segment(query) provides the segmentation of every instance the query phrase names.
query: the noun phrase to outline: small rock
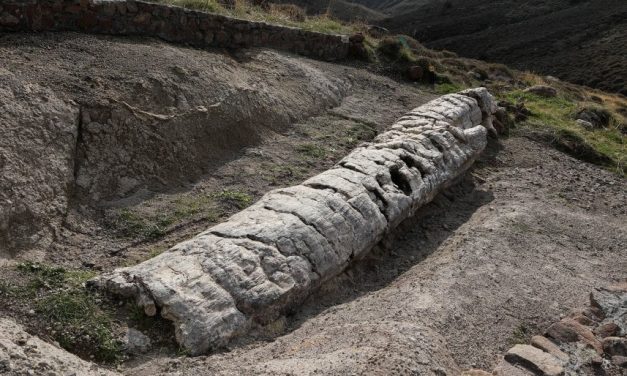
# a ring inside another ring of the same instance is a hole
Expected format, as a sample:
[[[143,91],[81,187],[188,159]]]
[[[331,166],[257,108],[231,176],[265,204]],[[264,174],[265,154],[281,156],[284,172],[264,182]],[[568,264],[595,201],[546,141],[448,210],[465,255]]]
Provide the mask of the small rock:
[[[365,39],[364,35],[361,33],[357,33],[355,34],[354,34],[349,37],[349,41],[352,43],[363,43]]]
[[[590,130],[591,130],[595,128],[593,124],[591,122],[581,119],[577,119],[576,122],[578,125],[585,129]]]
[[[561,361],[552,355],[530,345],[516,345],[508,351],[504,359],[513,364],[519,364],[532,371],[533,372],[549,376],[559,376],[564,374],[564,370]]]
[[[533,86],[528,88],[524,90],[524,92],[531,93],[542,97],[546,97],[548,98],[557,96],[557,90],[554,88],[549,86],[543,85],[535,85]]]
[[[623,356],[612,356],[611,360],[614,365],[624,368],[627,368],[627,357]]]
[[[580,313],[576,313],[571,316],[570,317],[575,321],[585,326],[592,326],[594,323],[591,319],[584,315]]]
[[[585,108],[578,112],[575,119],[585,121],[591,124],[594,128],[598,129],[608,127],[613,116],[607,110],[600,108]]]
[[[594,333],[599,337],[604,338],[614,336],[616,336],[620,334],[620,328],[616,323],[612,322],[608,322],[601,325],[594,330]]]
[[[0,24],[11,26],[14,26],[19,24],[19,19],[14,16],[10,14],[5,12],[0,15]]]
[[[371,36],[376,38],[380,38],[384,36],[389,34],[391,32],[387,29],[379,26],[374,25],[370,25],[368,29],[368,34]]]
[[[133,328],[129,328],[129,329],[125,337],[125,344],[126,350],[130,353],[144,353],[148,351],[151,346],[151,339],[141,332]]]
[[[617,337],[605,337],[602,343],[604,352],[611,356],[627,356],[627,338]]]
[[[558,359],[564,362],[568,362],[569,356],[565,353],[555,344],[544,336],[533,336],[531,339],[531,345],[544,351],[552,355]]]
[[[561,321],[550,326],[547,330],[546,334],[555,340],[559,343],[564,343],[581,341],[585,343],[596,350],[598,354],[602,354],[602,349],[601,344],[590,330],[578,322],[570,318],[566,318]]]
[[[604,361],[602,357],[598,355],[595,356],[589,360],[589,363],[593,365],[599,367],[597,366],[602,366],[602,365]]]
[[[417,81],[422,79],[424,75],[424,71],[422,67],[416,65],[408,68],[408,75],[411,80]]]
[[[527,370],[523,369],[511,364],[503,359],[495,368],[493,371],[493,376],[534,376],[534,374]]]

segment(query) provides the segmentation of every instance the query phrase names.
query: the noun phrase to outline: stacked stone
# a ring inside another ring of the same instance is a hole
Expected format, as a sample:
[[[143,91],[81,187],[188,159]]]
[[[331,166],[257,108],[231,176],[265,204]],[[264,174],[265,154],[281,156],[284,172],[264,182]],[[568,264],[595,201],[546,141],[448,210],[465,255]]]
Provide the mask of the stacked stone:
[[[309,293],[324,281],[342,272],[351,262],[364,256],[390,231],[449,185],[470,166],[486,146],[487,135],[496,106],[486,89],[482,88],[442,97],[411,111],[373,141],[354,150],[333,168],[314,177],[297,186],[271,191],[252,206],[193,238],[146,262],[129,268],[123,268],[97,278],[91,284],[116,294],[135,299],[148,315],[160,313],[162,317],[174,321],[177,341],[194,355],[227,343],[230,339],[247,331],[252,324],[270,322],[303,300]]]
[[[265,47],[299,54],[305,56],[327,60],[336,60],[346,58],[349,52],[350,42],[346,36],[320,33],[294,28],[244,20],[162,4],[131,0],[126,1],[112,0],[8,0],[0,3],[0,31],[72,31],[101,34],[118,35],[135,35],[157,37],[170,42],[182,43],[198,47],[240,48],[245,47]]]
[[[511,348],[497,367],[490,373],[480,370],[471,370],[464,372],[461,376],[532,376],[536,375],[551,376],[576,375],[624,375],[627,370],[627,281],[604,288],[597,289],[590,294],[590,307],[576,310],[566,317],[550,326],[546,331],[545,336],[532,336],[530,344],[518,344]]]

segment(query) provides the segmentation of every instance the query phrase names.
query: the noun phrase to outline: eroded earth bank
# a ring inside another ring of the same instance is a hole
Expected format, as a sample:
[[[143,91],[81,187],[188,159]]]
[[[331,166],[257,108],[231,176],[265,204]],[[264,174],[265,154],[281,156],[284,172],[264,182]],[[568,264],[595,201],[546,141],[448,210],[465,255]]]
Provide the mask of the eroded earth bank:
[[[1,321],[7,353],[23,356],[0,358],[1,365],[18,374],[33,366],[24,360],[62,344],[89,361],[100,353],[81,352],[79,343],[60,343],[57,313],[41,308],[47,293],[64,291],[41,265],[55,265],[91,277],[138,264],[228,218],[273,189],[295,185],[335,165],[360,143],[371,141],[406,112],[438,97],[426,87],[400,83],[354,67],[324,63],[263,49],[233,51],[188,49],[150,39],[99,37],[68,33],[0,35],[1,154],[0,229],[2,260],[1,316],[16,321],[51,345],[29,337],[7,321]],[[383,239],[375,249],[342,273],[345,263],[304,302],[281,312],[210,354],[191,358],[176,347],[173,328],[167,321],[146,324],[132,309],[136,302],[102,296],[103,311],[111,311],[112,339],[122,341],[131,326],[150,335],[153,345],[125,355],[122,362],[95,366],[63,353],[70,368],[134,375],[251,374],[395,374],[456,375],[469,368],[493,369],[513,344],[530,340],[572,309],[588,304],[588,292],[624,280],[627,267],[627,201],[624,177],[572,158],[530,138],[523,129],[506,138],[493,139],[468,173]],[[391,173],[389,183],[394,194],[413,192]],[[575,375],[596,372],[589,363],[569,368]],[[32,286],[33,273],[42,285]],[[40,374],[52,370],[41,365]]]

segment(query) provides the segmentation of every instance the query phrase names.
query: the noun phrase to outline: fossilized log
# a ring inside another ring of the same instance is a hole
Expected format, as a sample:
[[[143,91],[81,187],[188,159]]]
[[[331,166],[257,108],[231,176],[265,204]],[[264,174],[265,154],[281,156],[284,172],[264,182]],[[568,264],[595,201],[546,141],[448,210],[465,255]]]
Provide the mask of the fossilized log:
[[[122,296],[134,298],[148,315],[158,314],[174,322],[177,341],[194,355],[226,343],[232,338],[243,333],[254,323],[270,321],[300,302],[320,283],[338,274],[354,260],[362,257],[378,243],[384,235],[430,200],[470,166],[486,145],[488,130],[492,130],[492,114],[497,110],[492,98],[484,87],[441,97],[408,113],[372,142],[358,147],[331,169],[311,178],[300,185],[269,192],[255,204],[220,224],[152,259],[135,266],[116,270],[93,281],[96,286]]]

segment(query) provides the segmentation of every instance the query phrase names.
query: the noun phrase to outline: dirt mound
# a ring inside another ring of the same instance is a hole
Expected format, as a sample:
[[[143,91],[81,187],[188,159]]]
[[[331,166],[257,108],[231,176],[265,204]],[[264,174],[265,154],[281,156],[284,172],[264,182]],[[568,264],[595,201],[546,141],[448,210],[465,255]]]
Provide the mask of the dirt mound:
[[[216,51],[210,52],[171,46],[161,42],[82,36],[67,33],[41,36],[2,35],[0,46],[3,63],[1,82],[3,135],[0,151],[4,178],[1,201],[4,208],[0,222],[1,250],[15,249],[40,240],[43,223],[66,214],[71,205],[103,206],[133,196],[146,197],[152,193],[183,186],[227,160],[244,147],[254,145],[276,132],[285,131],[290,124],[338,105],[350,87],[350,82],[340,75],[328,74],[302,61],[270,51],[258,51],[238,57]]]

